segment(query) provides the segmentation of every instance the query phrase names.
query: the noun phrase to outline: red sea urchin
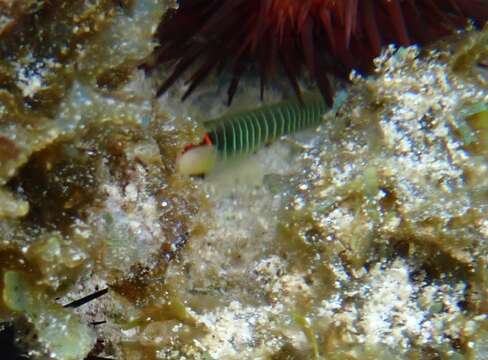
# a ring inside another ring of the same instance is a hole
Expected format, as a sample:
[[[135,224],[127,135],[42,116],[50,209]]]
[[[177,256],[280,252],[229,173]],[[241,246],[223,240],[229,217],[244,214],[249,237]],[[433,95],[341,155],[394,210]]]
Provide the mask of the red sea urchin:
[[[277,66],[281,63],[298,97],[300,93],[297,79],[303,66],[307,68],[310,77],[316,81],[322,93],[330,103],[333,96],[327,74],[334,74],[345,78],[352,69],[367,70],[373,58],[379,55],[382,46],[391,43],[404,46],[429,42],[467,25],[469,18],[473,19],[476,25],[481,26],[488,18],[488,0],[180,0],[178,9],[169,11],[163,18],[157,33],[160,45],[156,53],[156,63],[176,62],[173,72],[159,89],[158,96],[167,90],[180,76],[197,62],[195,69],[188,81],[189,86],[183,97],[183,101],[212,70],[219,72],[228,67],[233,76],[228,89],[228,103],[230,104],[237,88],[241,76],[249,65],[255,64],[261,79],[261,98],[268,79],[275,74]]]

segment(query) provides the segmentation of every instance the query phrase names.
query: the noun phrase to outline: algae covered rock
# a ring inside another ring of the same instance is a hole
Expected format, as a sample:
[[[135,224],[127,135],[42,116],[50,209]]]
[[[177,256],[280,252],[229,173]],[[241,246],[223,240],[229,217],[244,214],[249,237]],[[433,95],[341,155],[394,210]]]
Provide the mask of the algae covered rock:
[[[117,1],[67,1],[26,3],[0,16],[0,299],[0,336],[13,327],[21,351],[33,358],[80,359],[91,357],[126,359],[412,359],[449,358],[484,359],[487,353],[488,311],[487,125],[488,83],[485,64],[488,31],[465,31],[431,49],[388,49],[376,61],[376,72],[368,78],[353,74],[351,83],[320,127],[266,147],[248,158],[220,164],[217,172],[203,179],[188,179],[175,173],[175,159],[182,148],[200,137],[201,126],[191,115],[225,110],[205,91],[193,104],[181,105],[170,95],[155,99],[156,80],[139,68],[155,47],[152,37],[162,14],[176,2],[151,0]],[[244,79],[252,91],[252,79]],[[184,91],[184,83],[174,93]]]
[[[196,321],[204,324],[207,332],[193,349],[203,356],[218,358],[335,358],[339,359],[418,358],[480,358],[484,342],[482,331],[487,325],[486,309],[486,272],[488,248],[487,217],[487,164],[485,155],[483,121],[488,100],[488,89],[483,66],[477,66],[478,55],[487,52],[486,31],[462,35],[435,49],[388,49],[376,62],[376,74],[368,78],[353,75],[347,98],[325,117],[324,124],[315,132],[297,140],[291,147],[278,143],[256,155],[251,166],[243,163],[201,183],[209,195],[214,221],[209,223],[207,213],[199,221],[207,223],[207,231],[183,250],[180,264],[171,264],[166,281],[195,312]],[[251,167],[262,168],[263,182],[259,187],[241,182]],[[223,179],[235,173],[237,186],[229,188]],[[470,60],[459,65],[463,57]]]
[[[174,180],[172,172],[174,148],[178,143],[174,132],[162,128],[167,119],[165,114],[151,105],[153,94],[151,86],[144,83],[144,74],[136,68],[153,51],[152,33],[169,3],[145,0],[129,2],[103,2],[68,1],[48,3],[19,15],[19,21],[1,34],[0,95],[0,248],[3,300],[0,304],[0,320],[31,333],[35,341],[17,331],[29,356],[35,358],[81,359],[95,350],[96,331],[89,318],[100,314],[100,310],[77,313],[71,308],[62,308],[60,304],[83,297],[93,287],[105,286],[107,282],[122,283],[136,267],[163,271],[166,263],[188,238],[187,216],[196,211],[195,201],[185,201],[190,192],[171,190],[185,187],[185,181]],[[64,298],[70,289],[75,294]],[[95,271],[99,277],[91,280]]]

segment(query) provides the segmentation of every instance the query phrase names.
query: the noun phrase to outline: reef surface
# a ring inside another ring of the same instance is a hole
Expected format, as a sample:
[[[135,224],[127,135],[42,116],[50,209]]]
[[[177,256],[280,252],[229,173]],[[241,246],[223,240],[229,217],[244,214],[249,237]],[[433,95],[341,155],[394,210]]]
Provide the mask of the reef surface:
[[[488,358],[488,72],[481,65],[488,57],[488,31],[467,30],[430,48],[388,48],[375,62],[376,72],[369,77],[351,74],[352,84],[343,91],[320,127],[274,143],[247,158],[226,162],[204,179],[182,177],[175,172],[175,158],[184,145],[199,141],[203,130],[198,119],[227,111],[217,93],[202,88],[193,103],[179,103],[185,84],[156,100],[158,73],[146,74],[140,67],[154,49],[153,35],[161,16],[174,3],[154,0],[102,1],[0,2],[0,97],[0,345],[9,351],[32,358],[79,359],[95,356],[118,359],[480,359]],[[234,107],[258,106],[258,85],[248,78]],[[269,95],[279,99],[279,90]]]

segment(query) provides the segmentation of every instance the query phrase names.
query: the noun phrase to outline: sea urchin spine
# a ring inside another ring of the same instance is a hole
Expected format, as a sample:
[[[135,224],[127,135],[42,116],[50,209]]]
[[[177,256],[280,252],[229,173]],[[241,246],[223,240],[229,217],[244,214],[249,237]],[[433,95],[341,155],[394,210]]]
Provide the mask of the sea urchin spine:
[[[346,77],[352,69],[367,70],[371,65],[371,60],[379,54],[383,46],[390,43],[405,46],[416,43],[421,44],[437,39],[459,28],[466,26],[470,18],[474,20],[476,25],[481,26],[488,18],[488,0],[180,0],[178,10],[171,10],[164,16],[157,33],[160,45],[156,55],[156,63],[176,62],[172,73],[159,89],[158,95],[164,92],[185,72],[191,67],[195,69],[188,81],[189,87],[183,96],[184,100],[213,69],[219,72],[228,67],[233,75],[228,90],[228,101],[230,105],[242,75],[249,65],[256,64],[261,80],[261,97],[268,81],[275,73],[281,63],[298,97],[300,93],[298,79],[302,67],[306,67],[311,78],[317,82],[319,88],[330,104],[332,96],[327,73]]]

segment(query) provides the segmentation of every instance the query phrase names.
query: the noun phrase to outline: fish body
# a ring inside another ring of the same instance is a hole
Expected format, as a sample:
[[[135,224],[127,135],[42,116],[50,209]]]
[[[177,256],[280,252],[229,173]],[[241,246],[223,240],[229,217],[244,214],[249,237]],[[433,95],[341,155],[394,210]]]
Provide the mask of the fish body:
[[[200,144],[187,146],[177,161],[178,172],[189,175],[197,175],[208,172],[218,159],[227,159],[242,154],[250,153],[256,150],[262,145],[270,143],[284,135],[291,134],[304,129],[319,125],[329,108],[321,95],[317,93],[308,93],[303,95],[301,99],[292,99],[265,106],[252,110],[233,113],[203,123],[206,130],[205,136]]]

